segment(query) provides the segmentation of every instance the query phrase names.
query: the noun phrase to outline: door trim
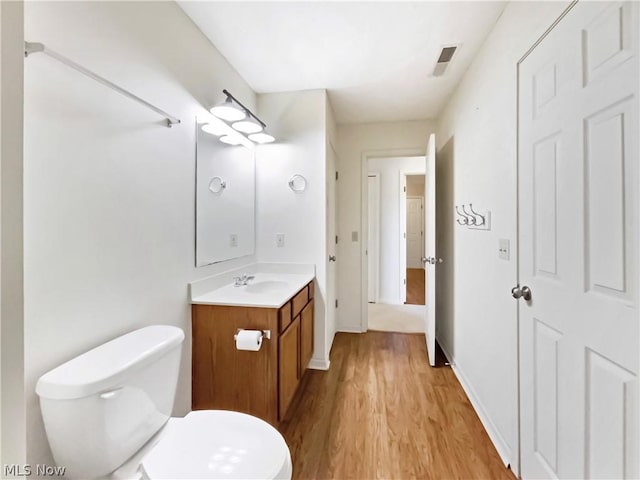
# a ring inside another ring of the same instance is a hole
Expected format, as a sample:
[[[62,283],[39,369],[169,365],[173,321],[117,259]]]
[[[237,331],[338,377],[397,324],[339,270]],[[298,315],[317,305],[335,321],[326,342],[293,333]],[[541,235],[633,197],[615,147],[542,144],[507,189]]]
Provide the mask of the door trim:
[[[363,151],[361,155],[361,218],[360,269],[361,273],[360,286],[360,332],[363,333],[367,331],[368,327],[368,263],[367,256],[368,230],[368,160],[373,158],[390,157],[405,157],[424,156],[424,149],[420,147],[415,148],[379,150],[373,150]]]
[[[376,197],[372,199],[375,203],[375,214],[378,218],[378,223],[377,236],[372,245],[369,241],[368,234],[369,230],[367,227],[367,245],[368,254],[367,259],[367,269],[369,265],[369,258],[372,258],[372,262],[375,272],[375,284],[373,287],[373,302],[376,303],[379,301],[380,275],[380,207],[380,172],[369,172],[367,176],[369,178],[375,178]],[[367,304],[369,300],[369,292],[367,287]],[[367,283],[369,277],[367,275]],[[367,215],[369,210],[367,208]]]

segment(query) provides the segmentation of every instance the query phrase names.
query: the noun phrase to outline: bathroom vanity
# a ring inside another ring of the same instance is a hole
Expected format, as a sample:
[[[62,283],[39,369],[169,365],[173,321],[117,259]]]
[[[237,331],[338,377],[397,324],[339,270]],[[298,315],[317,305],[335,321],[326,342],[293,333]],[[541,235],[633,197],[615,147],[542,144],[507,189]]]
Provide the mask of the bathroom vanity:
[[[312,272],[290,274],[261,272],[251,274],[254,278],[245,285],[237,287],[230,281],[205,293],[192,291],[192,410],[221,409],[238,411],[257,416],[274,425],[278,425],[285,417],[312,356],[314,341],[314,276]],[[240,329],[265,331],[260,351],[237,350],[234,337]]]

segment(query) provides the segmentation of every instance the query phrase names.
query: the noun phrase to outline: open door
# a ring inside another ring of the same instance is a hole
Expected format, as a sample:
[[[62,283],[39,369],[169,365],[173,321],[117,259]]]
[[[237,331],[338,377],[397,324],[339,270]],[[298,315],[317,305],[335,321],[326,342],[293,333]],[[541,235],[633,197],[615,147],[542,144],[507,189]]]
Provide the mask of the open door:
[[[430,134],[426,155],[425,188],[424,196],[425,202],[424,214],[425,218],[425,227],[424,244],[425,257],[421,258],[425,269],[425,317],[426,321],[425,330],[427,347],[430,365],[435,366],[436,360],[436,310],[435,306],[436,298],[436,265],[443,260],[436,257],[436,176],[435,171],[436,153],[435,134]]]

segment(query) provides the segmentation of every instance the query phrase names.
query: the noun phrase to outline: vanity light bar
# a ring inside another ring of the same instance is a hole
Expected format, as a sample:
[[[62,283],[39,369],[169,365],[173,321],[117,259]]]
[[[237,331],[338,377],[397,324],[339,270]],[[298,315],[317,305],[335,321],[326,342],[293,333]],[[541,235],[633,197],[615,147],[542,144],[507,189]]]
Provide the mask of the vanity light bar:
[[[270,143],[276,140],[274,137],[264,131],[267,125],[249,109],[239,101],[227,90],[223,88],[222,92],[226,97],[224,101],[214,107],[210,110],[213,115],[234,131],[237,135],[225,135],[219,139],[225,143],[249,145],[254,146],[253,142],[260,143]],[[233,119],[228,115],[228,110],[235,108],[242,116],[239,115]],[[203,130],[213,134],[213,132],[203,127]],[[232,143],[236,138],[244,140]],[[233,106],[234,102],[239,108]],[[234,123],[228,124],[233,121]]]
[[[261,120],[249,109],[234,97],[230,92],[225,89],[223,89],[223,93],[227,96],[227,100],[230,99],[234,102],[239,105],[244,112],[254,119],[261,125],[263,129],[266,128],[266,124]]]

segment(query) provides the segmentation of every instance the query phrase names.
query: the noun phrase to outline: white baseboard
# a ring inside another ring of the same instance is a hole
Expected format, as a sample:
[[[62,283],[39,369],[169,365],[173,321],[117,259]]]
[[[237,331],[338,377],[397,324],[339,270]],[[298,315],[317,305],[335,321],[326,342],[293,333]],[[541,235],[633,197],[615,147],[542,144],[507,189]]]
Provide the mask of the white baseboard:
[[[396,299],[391,299],[381,298],[375,303],[379,303],[393,305],[404,305],[404,302],[399,301],[396,297]]]
[[[329,370],[330,364],[330,360],[326,359],[318,359],[312,358],[309,363],[308,366],[309,369],[320,370]]]
[[[336,331],[338,332],[347,333],[363,333],[363,332],[360,326],[340,326],[342,327],[338,327]]]
[[[500,433],[491,420],[484,407],[464,373],[455,362],[454,358],[450,354],[444,347],[442,343],[438,342],[442,350],[449,361],[452,369],[479,418],[503,463],[507,468],[511,463],[511,450]]]

